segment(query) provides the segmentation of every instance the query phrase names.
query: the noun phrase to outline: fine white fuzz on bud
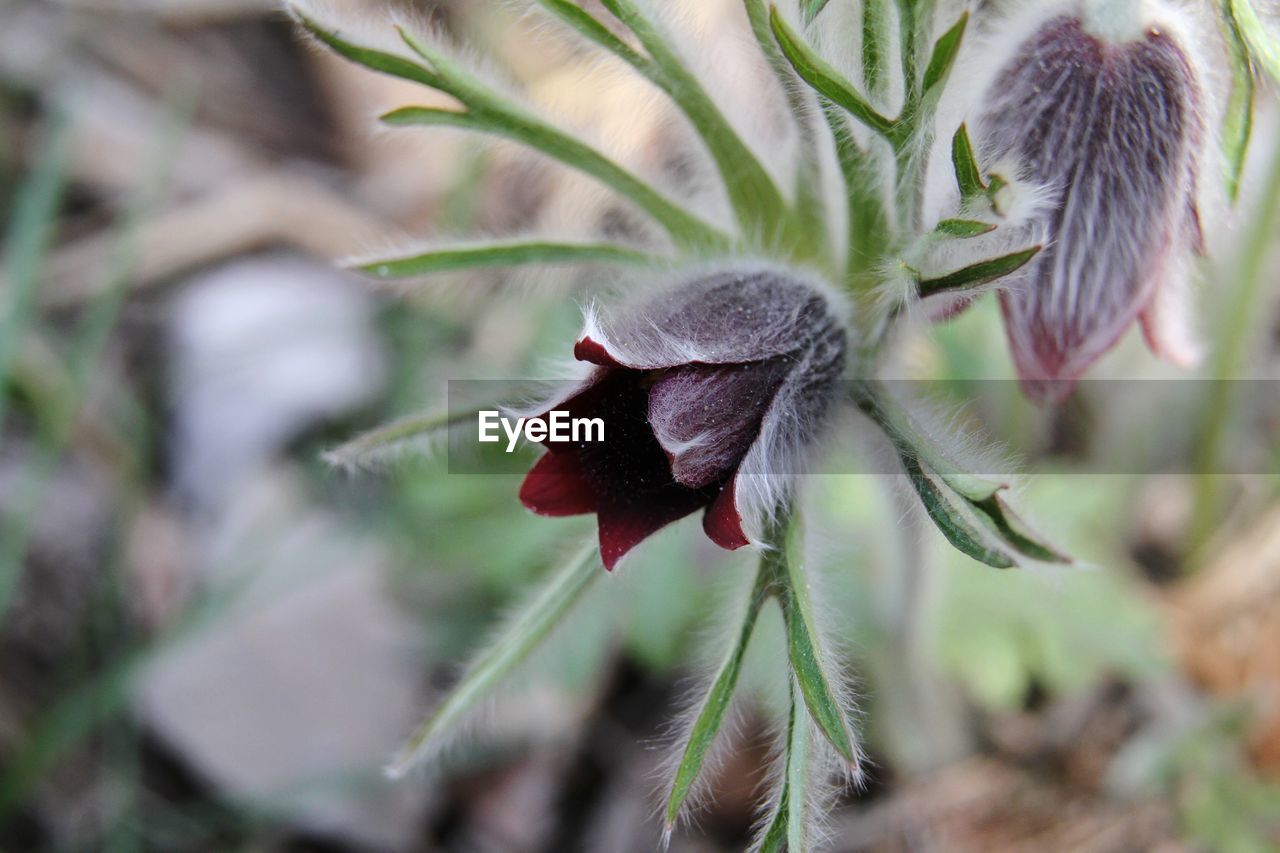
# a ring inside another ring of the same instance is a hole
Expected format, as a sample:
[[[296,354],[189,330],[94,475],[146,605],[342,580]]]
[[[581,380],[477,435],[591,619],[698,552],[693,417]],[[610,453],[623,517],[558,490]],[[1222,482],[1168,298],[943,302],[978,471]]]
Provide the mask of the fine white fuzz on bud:
[[[1193,49],[1186,21],[1170,10],[1132,0],[1085,0],[1029,26],[1021,22],[1014,55],[1002,64],[986,91],[976,129],[981,159],[1018,161],[1025,179],[1046,186],[1053,199],[1040,217],[1046,246],[1035,260],[1005,282],[1002,302],[1010,344],[1027,393],[1041,399],[1062,399],[1082,373],[1116,343],[1137,318],[1156,353],[1185,364],[1196,353],[1188,331],[1184,279],[1187,256],[1203,246],[1197,194],[1208,140],[1205,117],[1210,91]]]

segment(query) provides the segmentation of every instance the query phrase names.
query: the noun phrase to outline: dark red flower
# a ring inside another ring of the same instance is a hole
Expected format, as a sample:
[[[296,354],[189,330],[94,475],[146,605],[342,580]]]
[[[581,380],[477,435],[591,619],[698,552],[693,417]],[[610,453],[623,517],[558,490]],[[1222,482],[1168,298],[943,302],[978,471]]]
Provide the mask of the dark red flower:
[[[773,271],[718,274],[700,278],[605,322],[593,317],[574,349],[576,359],[597,365],[589,377],[539,414],[544,419],[551,410],[567,411],[574,418],[600,418],[606,423],[603,442],[544,442],[548,450],[528,474],[519,494],[524,505],[536,513],[552,516],[597,513],[602,561],[609,570],[636,544],[669,523],[703,508],[705,534],[724,549],[736,549],[759,539],[765,517],[773,510],[826,418],[845,357],[845,333],[821,290]]]

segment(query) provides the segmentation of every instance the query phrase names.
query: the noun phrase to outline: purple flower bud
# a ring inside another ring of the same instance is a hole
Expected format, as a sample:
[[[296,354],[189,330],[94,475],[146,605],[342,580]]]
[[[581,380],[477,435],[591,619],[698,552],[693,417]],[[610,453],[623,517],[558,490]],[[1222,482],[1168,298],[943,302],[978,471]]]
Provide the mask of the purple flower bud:
[[[1014,279],[1001,298],[1010,345],[1025,391],[1040,400],[1065,398],[1080,375],[1115,344],[1138,316],[1155,353],[1181,363],[1194,361],[1193,346],[1184,339],[1181,296],[1184,260],[1202,244],[1195,197],[1198,164],[1205,135],[1200,81],[1191,57],[1173,28],[1144,21],[1117,36],[1113,20],[1093,23],[1088,14],[1057,16],[1043,23],[1018,47],[1012,60],[997,74],[988,94],[981,127],[985,162],[1009,158],[1022,164],[1025,179],[1045,186],[1054,196],[1040,224],[1045,233],[1045,250]]]
[[[605,423],[604,442],[546,443],[548,451],[529,472],[519,494],[524,505],[536,513],[553,516],[597,513],[602,560],[609,570],[635,545],[667,524],[703,508],[705,534],[724,549],[735,549],[759,540],[765,520],[787,492],[787,474],[794,472],[825,422],[845,360],[846,337],[825,295],[814,287],[773,271],[717,274],[696,280],[604,322],[592,317],[574,349],[575,358],[598,365],[587,379],[543,412],[566,410],[573,417],[601,418]]]

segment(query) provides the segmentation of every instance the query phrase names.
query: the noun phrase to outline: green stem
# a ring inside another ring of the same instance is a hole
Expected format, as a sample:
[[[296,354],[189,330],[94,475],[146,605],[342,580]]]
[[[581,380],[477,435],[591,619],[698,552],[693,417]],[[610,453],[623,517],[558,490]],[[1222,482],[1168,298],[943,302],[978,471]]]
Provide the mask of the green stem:
[[[1222,501],[1222,485],[1217,474],[1223,443],[1232,409],[1233,382],[1242,376],[1245,358],[1256,340],[1251,330],[1264,292],[1264,268],[1277,230],[1280,226],[1280,146],[1273,153],[1265,186],[1260,196],[1258,209],[1253,216],[1246,246],[1240,264],[1235,293],[1216,338],[1217,350],[1211,369],[1208,398],[1203,409],[1206,416],[1200,431],[1197,453],[1198,487],[1188,545],[1191,552],[1198,551],[1208,540],[1219,520]]]

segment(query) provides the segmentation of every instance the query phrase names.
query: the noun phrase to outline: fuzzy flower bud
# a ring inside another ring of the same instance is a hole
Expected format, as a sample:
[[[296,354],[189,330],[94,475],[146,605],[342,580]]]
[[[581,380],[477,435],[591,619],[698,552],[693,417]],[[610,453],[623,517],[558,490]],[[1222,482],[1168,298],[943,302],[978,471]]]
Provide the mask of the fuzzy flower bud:
[[[1183,294],[1186,259],[1203,245],[1196,203],[1196,180],[1206,135],[1203,115],[1205,92],[1193,55],[1173,18],[1154,17],[1137,0],[1088,0],[1074,11],[1045,19],[1018,45],[1013,57],[997,74],[986,98],[981,130],[985,160],[1013,159],[1022,165],[1026,179],[1044,185],[1054,198],[1042,218],[1045,250],[1015,277],[1001,297],[1011,349],[1027,394],[1040,399],[1063,399],[1083,372],[1114,345],[1136,318],[1140,318],[1149,345],[1159,355],[1182,365],[1195,361],[1197,349],[1189,333]]]
[[[703,508],[705,534],[723,548],[734,549],[759,540],[765,520],[785,494],[788,479],[825,422],[845,360],[846,338],[826,296],[815,287],[774,271],[717,274],[695,280],[637,307],[605,319],[591,317],[574,350],[575,358],[597,366],[583,382],[543,411],[566,410],[574,417],[601,418],[605,423],[604,442],[547,443],[548,451],[529,472],[520,491],[521,501],[534,512],[551,516],[596,513],[602,562],[610,569],[638,543],[667,524]]]

